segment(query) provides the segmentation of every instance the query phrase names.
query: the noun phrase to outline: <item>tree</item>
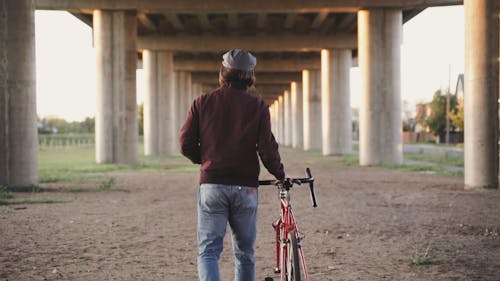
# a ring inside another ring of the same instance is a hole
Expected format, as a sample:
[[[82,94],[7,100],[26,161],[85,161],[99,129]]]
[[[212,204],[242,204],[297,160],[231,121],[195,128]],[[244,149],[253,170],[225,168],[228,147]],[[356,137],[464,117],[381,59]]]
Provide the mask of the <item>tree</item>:
[[[95,131],[95,120],[94,116],[93,118],[86,117],[84,121],[80,122],[80,127],[81,133],[92,133],[92,135]]]
[[[450,118],[452,123],[457,130],[457,131],[462,132],[464,132],[464,107],[463,100],[460,99],[457,101],[458,105],[455,111],[450,114]]]
[[[95,130],[95,118],[91,118],[87,117],[84,121],[79,122],[77,121],[69,122],[61,118],[43,118],[38,120],[39,125],[38,132],[41,134],[47,134],[58,133],[62,134],[75,133],[82,133],[93,134]]]
[[[430,105],[431,112],[429,117],[423,122],[425,126],[427,126],[434,135],[441,136],[446,133],[446,95],[442,94],[441,90],[437,90],[434,95],[433,99]],[[450,95],[450,113],[455,111],[456,105],[456,98],[454,95]],[[454,130],[453,124],[450,124],[450,131]]]

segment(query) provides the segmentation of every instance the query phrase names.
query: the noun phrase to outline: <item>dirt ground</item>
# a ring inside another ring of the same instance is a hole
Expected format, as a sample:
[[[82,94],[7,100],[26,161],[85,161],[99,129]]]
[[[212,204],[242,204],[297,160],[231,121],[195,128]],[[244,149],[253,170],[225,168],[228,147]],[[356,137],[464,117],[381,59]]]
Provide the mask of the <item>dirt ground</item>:
[[[464,191],[462,178],[368,167],[348,166],[330,158],[284,148],[282,152],[288,176],[303,176],[305,167],[311,167],[316,180],[316,190],[319,206],[316,210],[311,207],[307,189],[293,189],[292,196],[294,209],[301,231],[306,237],[303,243],[311,280],[500,280],[500,191]],[[102,192],[45,192],[34,194],[15,194],[19,196],[40,197],[67,201],[59,204],[37,204],[0,206],[0,280],[196,280],[196,220],[197,172],[166,172],[116,173],[117,180],[111,190]],[[275,189],[263,186],[259,191],[258,236],[256,246],[256,269],[258,281],[273,275],[274,257],[274,234],[270,223],[278,216],[278,201]],[[233,261],[229,236],[225,236],[225,249],[220,261],[222,280],[233,280]],[[413,254],[423,254],[427,248],[430,252],[432,264],[413,266],[411,259]],[[268,173],[262,173],[262,178],[268,178]]]

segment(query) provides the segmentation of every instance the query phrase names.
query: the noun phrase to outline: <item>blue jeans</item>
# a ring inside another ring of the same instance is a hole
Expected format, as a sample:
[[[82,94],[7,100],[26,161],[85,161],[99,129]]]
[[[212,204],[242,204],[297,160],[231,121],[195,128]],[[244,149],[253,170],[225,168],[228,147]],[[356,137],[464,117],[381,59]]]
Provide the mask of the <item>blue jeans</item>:
[[[223,249],[223,240],[226,232],[226,228],[228,221],[232,231],[232,239],[233,251],[235,258],[235,281],[255,281],[254,244],[256,236],[256,228],[258,197],[258,188],[213,184],[201,184],[198,197],[198,272],[200,281],[220,281],[218,262],[221,253]]]

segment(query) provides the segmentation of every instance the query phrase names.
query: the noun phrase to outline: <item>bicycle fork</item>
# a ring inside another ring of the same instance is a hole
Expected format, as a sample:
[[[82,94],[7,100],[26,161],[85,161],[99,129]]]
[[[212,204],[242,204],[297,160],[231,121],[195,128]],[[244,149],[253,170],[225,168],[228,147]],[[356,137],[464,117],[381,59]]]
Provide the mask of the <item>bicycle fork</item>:
[[[295,219],[292,212],[288,212],[288,209],[285,218],[289,217],[291,221],[284,223],[281,217],[276,220],[272,225],[275,231],[276,239],[276,264],[274,270],[275,273],[285,272],[287,253],[289,241],[288,240],[288,234],[290,231],[294,231],[297,237],[299,255],[302,271],[305,281],[309,281],[307,267],[302,247],[302,243],[303,237],[300,236],[298,227],[295,223]],[[293,229],[286,229],[285,230],[286,226],[293,225]],[[281,275],[283,281],[286,276]]]

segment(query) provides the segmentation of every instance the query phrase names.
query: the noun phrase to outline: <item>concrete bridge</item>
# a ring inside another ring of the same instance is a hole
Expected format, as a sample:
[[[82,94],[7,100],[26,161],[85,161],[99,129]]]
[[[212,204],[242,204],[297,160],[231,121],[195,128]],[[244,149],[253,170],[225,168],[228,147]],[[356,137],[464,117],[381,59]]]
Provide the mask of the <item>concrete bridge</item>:
[[[399,164],[403,162],[401,109],[400,52],[402,25],[427,7],[464,4],[466,13],[465,128],[465,185],[469,188],[483,187],[498,188],[498,160],[499,26],[499,5],[497,0],[344,0],[340,1],[322,0],[259,0],[249,1],[195,0],[92,1],[84,0],[0,0],[0,185],[19,186],[37,184],[37,141],[36,122],[34,9],[66,10],[93,27],[95,47],[97,51],[98,101],[96,120],[96,162],[101,163],[117,163],[136,164],[138,155],[136,108],[136,70],[139,59],[145,71],[147,82],[144,112],[145,150],[146,155],[168,155],[177,151],[177,134],[192,99],[215,85],[223,51],[234,48],[243,48],[252,51],[258,59],[256,92],[269,103],[274,132],[280,143],[307,150],[320,149],[324,155],[340,155],[349,153],[352,147],[349,72],[350,66],[359,65],[361,71],[363,100],[360,112],[359,156],[361,165],[384,163]]]

